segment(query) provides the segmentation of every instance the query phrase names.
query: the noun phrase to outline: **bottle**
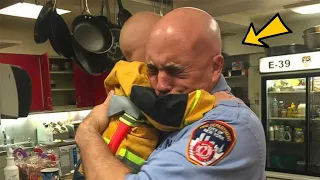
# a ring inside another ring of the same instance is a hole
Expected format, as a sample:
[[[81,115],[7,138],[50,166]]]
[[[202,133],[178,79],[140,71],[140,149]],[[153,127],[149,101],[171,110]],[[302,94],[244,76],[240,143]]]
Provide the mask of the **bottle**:
[[[274,117],[278,117],[279,113],[278,115],[278,102],[275,96],[272,102],[271,111],[271,116]]]
[[[297,111],[296,106],[293,101],[291,104],[292,116],[292,118],[297,118]]]
[[[279,140],[280,132],[277,124],[276,126],[275,124],[274,129],[274,140],[277,141]]]
[[[287,112],[287,118],[292,118],[292,111],[291,106],[289,106]]]
[[[274,141],[274,129],[272,125],[269,127],[269,139],[270,141]]]
[[[284,106],[284,101],[279,101],[278,106],[278,117],[281,117],[282,116],[281,111],[283,110]]]
[[[296,107],[293,101],[291,104],[291,108],[293,112],[296,110]]]
[[[284,141],[284,136],[285,132],[284,125],[281,125],[279,129],[279,136],[278,141]]]
[[[293,141],[292,140],[291,132],[289,131],[291,131],[289,126],[286,126],[285,129],[284,137],[284,141],[289,142]]]
[[[14,161],[13,152],[12,148],[9,147],[7,154],[7,165],[4,169],[4,179],[7,180],[19,180],[19,170],[17,166],[16,166]]]

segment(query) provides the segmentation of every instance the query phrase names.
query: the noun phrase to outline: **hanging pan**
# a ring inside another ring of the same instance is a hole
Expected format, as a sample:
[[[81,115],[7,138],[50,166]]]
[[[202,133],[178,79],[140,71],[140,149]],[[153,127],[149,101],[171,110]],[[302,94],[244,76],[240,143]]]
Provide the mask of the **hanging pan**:
[[[73,38],[72,41],[73,44],[72,45],[75,53],[75,57],[76,59],[79,63],[81,68],[85,70],[87,72],[92,75],[99,75],[106,71],[110,70],[113,68],[114,64],[110,61],[107,58],[105,54],[96,54],[86,50],[77,42],[75,38]]]
[[[107,25],[102,21],[98,18],[91,15],[82,15],[85,13],[90,14],[90,12],[87,5],[87,1],[85,1],[85,8],[81,16],[78,16],[73,22],[73,28],[74,32],[72,40],[72,45],[75,55],[74,59],[77,64],[88,73],[92,75],[99,75],[108,70],[110,70],[113,68],[114,64],[109,61],[107,57],[107,52],[103,53],[101,50],[101,52],[97,51],[99,49],[95,43],[100,43],[100,48],[103,43],[108,46],[107,51],[109,50],[113,43],[112,33]],[[94,38],[88,36],[90,36],[97,36]],[[98,33],[98,35],[94,33]]]
[[[62,17],[58,14],[57,15],[56,6],[56,0],[53,9],[52,7],[51,24],[51,36],[49,37],[50,41],[51,44],[56,52],[57,53],[69,59],[73,57],[72,38],[71,34],[69,30],[68,26]]]
[[[121,0],[117,0],[117,2],[119,9],[118,16],[117,21],[118,19],[118,24],[122,27],[124,24],[132,15],[128,10],[124,8]]]
[[[50,19],[54,5],[52,1],[53,0],[50,0],[44,5],[39,14],[34,27],[34,41],[38,44],[46,42],[48,40],[51,29],[50,24]],[[38,1],[35,2],[38,4]]]
[[[86,50],[96,54],[101,54],[105,53],[109,50],[113,43],[112,34],[108,26],[95,16],[92,16],[89,10],[87,0],[85,0],[85,7],[81,15],[77,17],[73,20],[72,27],[73,36],[78,43],[79,44]]]

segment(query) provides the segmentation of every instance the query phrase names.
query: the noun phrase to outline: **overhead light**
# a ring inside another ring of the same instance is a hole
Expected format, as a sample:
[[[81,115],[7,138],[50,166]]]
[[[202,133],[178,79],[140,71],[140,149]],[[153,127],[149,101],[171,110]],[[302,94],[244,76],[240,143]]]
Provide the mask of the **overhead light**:
[[[311,1],[306,1],[299,3],[293,4],[286,6],[284,6],[285,9],[289,9],[297,13],[302,14],[315,14],[320,13],[320,0],[309,0]]]
[[[29,3],[24,3],[26,2],[20,3],[20,2],[10,6],[0,9],[0,14],[26,18],[37,19],[43,6]],[[71,11],[60,9],[56,9],[58,14],[62,15],[63,14],[70,13]]]

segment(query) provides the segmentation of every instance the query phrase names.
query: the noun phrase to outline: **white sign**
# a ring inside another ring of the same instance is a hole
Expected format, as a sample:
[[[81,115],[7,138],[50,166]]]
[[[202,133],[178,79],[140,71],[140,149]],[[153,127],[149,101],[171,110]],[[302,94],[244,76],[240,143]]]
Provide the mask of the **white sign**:
[[[261,73],[283,72],[292,71],[308,70],[313,69],[319,69],[320,71],[320,51],[318,52],[312,52],[296,54],[278,56],[261,58],[260,61],[260,68],[259,68]]]

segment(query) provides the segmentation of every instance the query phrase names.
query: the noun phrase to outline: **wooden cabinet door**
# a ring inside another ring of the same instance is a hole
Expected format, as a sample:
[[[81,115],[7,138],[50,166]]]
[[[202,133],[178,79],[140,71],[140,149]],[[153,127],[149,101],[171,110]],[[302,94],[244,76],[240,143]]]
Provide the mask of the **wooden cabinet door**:
[[[31,112],[38,111],[43,111],[44,109],[44,104],[42,92],[42,84],[41,73],[40,56],[35,55],[31,55],[15,54],[0,53],[0,63],[16,65],[20,67],[26,71],[29,75],[32,82],[32,102],[30,110]]]
[[[74,71],[74,80],[75,88],[76,100],[77,108],[90,107],[94,106],[93,95],[93,82],[91,78],[91,75],[85,72],[75,63],[73,63]]]
[[[94,105],[98,105],[104,102],[107,96],[106,91],[104,87],[104,81],[107,76],[108,76],[109,72],[106,72],[98,76],[93,76],[91,77],[93,84],[93,95]]]
[[[47,53],[46,53],[40,56],[40,63],[42,79],[43,96],[44,104],[44,109],[47,110],[52,111],[52,95],[51,90],[50,75],[49,58]]]

